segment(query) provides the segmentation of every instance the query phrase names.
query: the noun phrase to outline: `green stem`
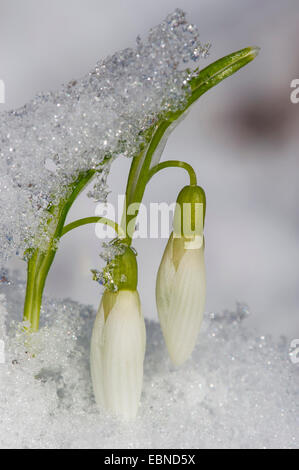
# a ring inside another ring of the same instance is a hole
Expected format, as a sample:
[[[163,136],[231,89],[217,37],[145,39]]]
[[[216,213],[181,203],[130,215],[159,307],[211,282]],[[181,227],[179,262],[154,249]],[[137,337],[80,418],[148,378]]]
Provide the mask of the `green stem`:
[[[95,170],[90,170],[80,175],[75,182],[70,185],[70,193],[68,197],[60,202],[57,206],[51,206],[48,210],[51,215],[48,225],[51,230],[51,234],[46,249],[37,248],[32,252],[28,262],[27,273],[27,282],[24,309],[23,320],[30,322],[30,331],[38,331],[39,319],[43,292],[47,275],[55,256],[57,249],[57,243],[61,236],[67,214],[74,201],[78,195],[90,181],[95,174]]]
[[[126,191],[126,200],[122,220],[122,226],[126,225],[126,228],[131,220],[137,217],[139,211],[134,215],[127,215],[129,205],[132,203],[136,204],[141,203],[148,180],[148,175],[150,168],[152,158],[165,132],[171,123],[170,121],[163,121],[151,130],[151,139],[147,147],[136,157],[134,159],[131,165]],[[132,236],[127,235],[126,242],[129,246],[132,242]],[[126,221],[126,224],[123,222]]]
[[[170,112],[147,131],[146,143],[140,150],[139,155],[135,156],[132,162],[126,189],[126,200],[121,227],[126,232],[127,223],[137,215],[132,216],[126,221],[127,208],[132,203],[141,203],[145,189],[150,177],[162,168],[166,168],[166,162],[151,169],[152,158],[169,126],[176,120],[203,94],[255,58],[258,52],[258,48],[246,48],[231,54],[215,62],[199,72],[189,81],[191,92],[187,99],[185,107],[174,112]],[[49,208],[49,213],[53,217],[49,221],[49,230],[52,234],[49,239],[47,248],[42,250],[38,248],[34,249],[28,262],[26,294],[24,308],[24,320],[30,321],[31,330],[38,330],[40,310],[44,286],[48,272],[53,261],[57,248],[57,243],[62,235],[76,226],[82,225],[92,218],[82,219],[66,226],[64,231],[64,225],[67,214],[74,200],[94,175],[95,169],[80,175],[70,187],[70,195],[66,200],[62,200],[58,205]],[[189,170],[190,180],[196,184],[196,178]],[[132,240],[129,236],[125,241],[130,245]],[[185,163],[184,168],[188,170]],[[183,166],[178,163],[176,166]]]
[[[196,186],[197,184],[197,179],[196,174],[192,166],[186,162],[173,160],[169,160],[158,164],[151,168],[148,174],[148,177],[147,182],[158,172],[164,169],[172,167],[176,167],[185,169],[188,172],[190,180],[190,185],[192,186]]]
[[[79,219],[65,226],[62,231],[61,236],[78,227],[81,226],[93,223],[101,223],[108,226],[112,227],[115,231],[119,238],[125,238],[125,233],[121,226],[114,221],[104,217],[88,217],[80,219]]]
[[[148,130],[147,139],[149,143],[147,147],[142,149],[139,155],[133,158],[128,179],[126,191],[126,200],[122,220],[122,226],[129,223],[132,219],[137,217],[138,213],[127,217],[127,208],[132,203],[141,203],[148,179],[151,164],[153,156],[161,140],[169,126],[186,112],[186,111],[199,97],[212,88],[250,62],[257,56],[260,48],[254,47],[248,47],[232,53],[214,62],[197,73],[189,82],[191,92],[187,100],[185,107],[174,112],[170,112],[154,126]],[[129,236],[126,241],[131,244],[132,240]]]

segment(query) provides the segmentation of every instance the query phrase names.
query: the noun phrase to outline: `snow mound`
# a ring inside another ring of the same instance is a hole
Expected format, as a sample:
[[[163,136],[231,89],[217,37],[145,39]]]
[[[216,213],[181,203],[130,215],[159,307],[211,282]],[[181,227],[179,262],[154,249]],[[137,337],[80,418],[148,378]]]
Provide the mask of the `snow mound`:
[[[190,360],[181,369],[174,368],[168,359],[159,325],[155,322],[147,322],[147,347],[142,402],[137,420],[130,424],[124,424],[96,409],[91,387],[89,368],[89,343],[95,312],[89,307],[70,301],[45,300],[42,315],[43,323],[39,332],[29,337],[17,325],[21,317],[24,286],[19,280],[1,284],[0,317],[0,338],[5,344],[5,362],[0,365],[0,447],[37,448],[221,448],[299,448],[299,366],[289,361],[287,341],[274,342],[270,337],[257,337],[246,324],[248,313],[246,306],[237,304],[237,311],[206,315],[198,344]]]

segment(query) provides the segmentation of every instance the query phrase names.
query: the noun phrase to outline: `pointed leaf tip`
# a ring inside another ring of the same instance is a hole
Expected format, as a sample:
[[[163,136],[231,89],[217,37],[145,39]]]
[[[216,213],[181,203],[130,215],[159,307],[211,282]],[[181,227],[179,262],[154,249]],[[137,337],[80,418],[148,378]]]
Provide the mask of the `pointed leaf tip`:
[[[252,54],[254,58],[258,55],[261,48],[258,46],[253,46],[249,49],[251,49],[251,54]]]

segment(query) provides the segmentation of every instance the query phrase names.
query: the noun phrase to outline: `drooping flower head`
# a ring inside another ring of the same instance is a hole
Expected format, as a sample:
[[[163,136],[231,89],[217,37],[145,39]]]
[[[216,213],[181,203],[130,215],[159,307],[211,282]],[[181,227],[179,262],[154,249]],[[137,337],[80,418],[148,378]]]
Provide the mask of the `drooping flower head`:
[[[95,398],[98,406],[125,420],[129,420],[135,418],[138,408],[141,394],[143,377],[143,366],[146,338],[144,320],[141,311],[140,301],[137,289],[137,271],[136,254],[132,249],[127,247],[122,254],[116,256],[110,270],[111,282],[104,292],[94,324],[91,341],[90,358],[91,374]]]
[[[186,186],[180,193],[177,199],[177,205],[174,216],[174,230],[169,239],[158,272],[156,286],[156,297],[159,319],[169,354],[174,364],[180,365],[188,359],[195,345],[203,318],[206,293],[206,280],[204,258],[204,243],[203,232],[206,203],[205,193],[200,186]]]

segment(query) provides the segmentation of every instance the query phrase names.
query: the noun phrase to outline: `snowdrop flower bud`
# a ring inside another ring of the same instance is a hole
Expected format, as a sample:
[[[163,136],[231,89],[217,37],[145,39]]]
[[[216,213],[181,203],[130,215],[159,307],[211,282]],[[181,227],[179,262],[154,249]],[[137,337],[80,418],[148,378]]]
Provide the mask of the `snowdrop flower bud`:
[[[126,420],[130,420],[136,417],[141,394],[143,377],[143,365],[146,341],[144,320],[141,312],[139,296],[136,289],[137,281],[137,267],[135,253],[128,247],[125,254],[117,257],[114,263],[120,283],[116,292],[105,290],[96,318],[92,334],[90,359],[92,383],[96,401],[99,406],[105,408],[113,414]]]
[[[202,321],[205,303],[206,287],[206,280],[204,258],[204,246],[203,229],[206,203],[204,190],[197,186],[187,186],[179,193],[174,218],[174,230],[169,239],[158,271],[156,287],[156,295],[157,307],[161,326],[170,357],[175,365],[180,365],[189,357],[195,345]]]

